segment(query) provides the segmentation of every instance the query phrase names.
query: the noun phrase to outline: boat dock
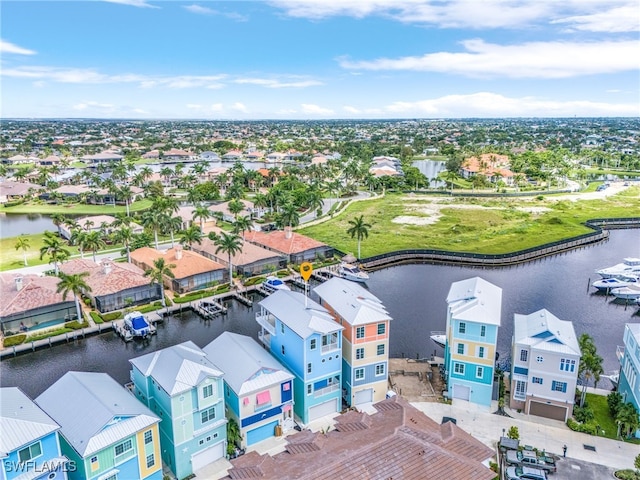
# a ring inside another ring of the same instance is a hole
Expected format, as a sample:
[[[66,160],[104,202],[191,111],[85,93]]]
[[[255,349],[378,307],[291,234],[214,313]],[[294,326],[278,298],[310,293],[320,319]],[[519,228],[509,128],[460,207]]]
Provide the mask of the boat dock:
[[[214,300],[203,300],[193,306],[193,310],[199,315],[206,320],[210,320],[214,318],[219,315],[223,315],[227,313],[227,308],[222,304]]]
[[[119,320],[112,321],[112,327],[115,332],[126,342],[132,341],[135,337],[131,331],[126,325],[124,319]],[[149,335],[157,334],[157,330],[153,323],[153,322],[149,321]]]

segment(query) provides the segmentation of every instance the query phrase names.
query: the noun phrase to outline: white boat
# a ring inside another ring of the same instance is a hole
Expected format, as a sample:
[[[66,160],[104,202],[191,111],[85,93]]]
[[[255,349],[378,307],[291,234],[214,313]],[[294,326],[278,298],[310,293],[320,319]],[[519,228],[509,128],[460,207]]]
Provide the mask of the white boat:
[[[430,338],[435,344],[444,349],[446,344],[446,332],[438,332],[432,331],[430,337]]]
[[[625,287],[632,284],[639,284],[639,277],[632,275],[621,275],[618,277],[606,278],[593,282],[591,285],[600,291],[609,292],[614,289],[617,288]]]
[[[625,300],[636,300],[640,299],[640,285],[631,284],[624,287],[612,289],[611,293],[617,298]]]
[[[284,282],[275,276],[268,276],[262,284],[263,288],[269,292],[272,293],[278,290],[291,290],[289,286]]]
[[[618,371],[611,374],[604,375],[600,375],[601,378],[605,378],[607,379],[613,384],[614,388],[618,387],[620,372]]]
[[[356,264],[341,262],[338,268],[338,276],[345,279],[357,282],[365,282],[369,279],[369,275],[358,267]]]
[[[597,270],[595,271],[603,278],[611,278],[615,277],[619,275],[627,274],[640,275],[640,258],[631,257],[623,258],[623,262],[610,267]]]
[[[138,311],[134,311],[125,315],[124,319],[124,323],[125,327],[129,330],[134,337],[140,337],[144,338],[152,334],[152,329],[150,325],[142,314]]]

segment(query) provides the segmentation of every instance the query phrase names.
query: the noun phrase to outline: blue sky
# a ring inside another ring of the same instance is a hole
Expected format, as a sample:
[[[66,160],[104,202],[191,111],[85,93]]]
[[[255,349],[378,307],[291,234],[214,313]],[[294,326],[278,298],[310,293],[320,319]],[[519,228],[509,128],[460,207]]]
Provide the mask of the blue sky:
[[[0,39],[1,115],[5,118],[275,119],[321,119],[606,116],[640,116],[640,2],[636,0],[351,0],[185,1],[125,0],[52,1],[2,0]]]

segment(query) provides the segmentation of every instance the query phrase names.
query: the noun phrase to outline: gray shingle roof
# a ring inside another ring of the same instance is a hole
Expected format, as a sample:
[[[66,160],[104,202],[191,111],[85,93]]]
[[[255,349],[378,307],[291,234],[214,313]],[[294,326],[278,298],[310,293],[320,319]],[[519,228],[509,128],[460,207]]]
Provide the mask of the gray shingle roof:
[[[224,374],[208,359],[204,351],[191,341],[187,341],[180,344],[141,356],[130,360],[132,364],[146,376],[150,376],[171,396],[190,390],[208,377],[220,377]]]
[[[343,330],[344,328],[336,322],[326,309],[311,299],[307,299],[307,303],[305,308],[305,296],[298,292],[282,290],[278,290],[264,299],[259,304],[275,316],[302,338],[306,339],[314,333],[326,334]]]
[[[11,452],[51,433],[59,429],[59,425],[53,420],[17,387],[0,388],[0,458]]]
[[[314,288],[314,291],[342,317],[346,321],[351,325],[361,325],[383,321],[392,319],[382,303],[377,297],[358,284],[338,277],[335,277]]]
[[[224,332],[206,346],[203,349],[212,362],[224,372],[224,380],[238,395],[242,395],[272,386],[294,378],[292,374],[254,340],[250,337],[229,332]]]
[[[472,278],[452,283],[446,300],[452,313],[454,319],[500,326],[501,322],[501,309],[502,289],[479,277]]]
[[[35,399],[36,403],[61,426],[60,432],[81,456],[86,457],[120,441],[160,421],[151,411],[122,386],[106,373],[90,372],[72,372],[67,373]]]

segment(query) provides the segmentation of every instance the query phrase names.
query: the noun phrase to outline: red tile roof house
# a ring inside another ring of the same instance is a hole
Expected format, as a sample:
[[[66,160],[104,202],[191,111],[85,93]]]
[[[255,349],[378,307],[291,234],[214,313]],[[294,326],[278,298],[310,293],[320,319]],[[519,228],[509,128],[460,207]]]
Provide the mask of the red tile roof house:
[[[488,462],[494,455],[494,451],[477,440],[450,421],[440,425],[402,399],[393,397],[373,405],[378,412],[371,415],[355,411],[350,411],[335,418],[336,424],[327,433],[304,431],[287,437],[285,451],[272,456],[259,454],[253,451],[231,461],[233,466],[228,472],[228,479],[330,480],[339,479],[385,480],[393,479],[438,480],[467,479],[480,480],[493,480],[497,474],[488,468]]]
[[[222,265],[193,251],[183,250],[182,246],[179,245],[166,251],[159,251],[149,247],[144,247],[131,252],[131,262],[146,271],[153,268],[154,259],[164,258],[167,265],[173,264],[177,266],[171,270],[176,278],[165,277],[164,284],[173,291],[182,294],[190,291],[207,288],[228,281],[228,269]]]
[[[286,256],[288,262],[297,264],[307,261],[314,261],[319,258],[325,258],[333,256],[334,251],[333,247],[308,237],[292,231],[288,226],[283,230],[272,231],[268,233],[255,231],[246,232],[244,241],[252,243],[272,251],[280,253]]]
[[[232,263],[234,271],[244,277],[248,277],[274,271],[285,267],[287,262],[287,258],[281,254],[248,242],[244,242],[240,252],[232,256]],[[194,244],[192,247],[193,251],[201,254],[228,267],[228,254],[221,251],[216,253],[218,246],[208,238],[204,238],[201,244]],[[211,230],[220,233],[221,229],[215,227]]]
[[[150,279],[144,276],[144,271],[137,266],[127,263],[117,263],[105,258],[98,263],[88,259],[73,259],[63,264],[59,269],[66,274],[79,274],[85,272],[90,273],[84,280],[92,290],[84,294],[91,299],[92,304],[99,312],[103,313],[126,308],[131,306],[151,303],[161,299],[161,290],[159,285],[151,283]]]
[[[490,153],[480,154],[480,158],[473,156],[465,159],[462,164],[461,169],[461,175],[465,178],[478,174],[486,176],[489,181],[494,182],[502,180],[508,185],[513,184],[513,178],[515,174],[509,169],[509,157],[505,155],[494,154]]]
[[[55,292],[59,281],[58,277],[31,275],[23,275],[12,273],[0,273],[0,327],[5,336],[28,330],[34,330],[60,324],[77,318],[74,298],[70,294],[65,301],[60,293]]]

